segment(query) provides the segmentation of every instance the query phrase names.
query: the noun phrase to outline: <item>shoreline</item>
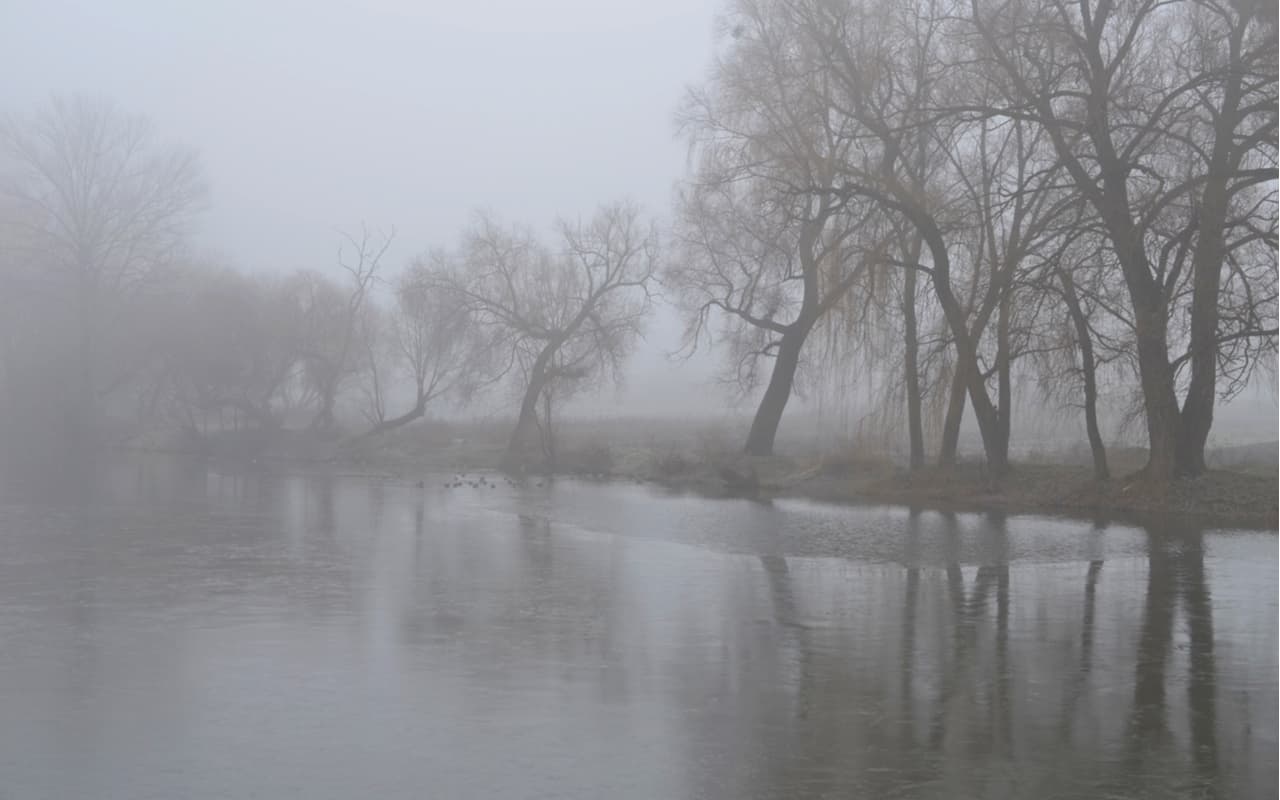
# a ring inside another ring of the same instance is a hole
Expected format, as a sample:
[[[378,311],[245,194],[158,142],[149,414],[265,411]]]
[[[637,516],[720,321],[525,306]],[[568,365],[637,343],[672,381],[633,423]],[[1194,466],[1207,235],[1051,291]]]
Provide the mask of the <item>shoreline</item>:
[[[845,505],[896,505],[941,511],[1021,513],[1080,519],[1192,520],[1201,524],[1275,531],[1280,527],[1280,499],[1275,468],[1215,469],[1193,479],[1180,479],[1164,485],[1151,485],[1136,474],[1120,475],[1103,484],[1094,480],[1090,467],[1061,463],[1015,463],[1007,475],[993,479],[979,463],[962,463],[953,467],[928,466],[914,473],[881,461],[778,456],[757,458],[726,454],[685,455],[640,448],[591,449],[566,452],[558,469],[531,468],[524,474],[638,483],[706,497],[795,498]],[[328,471],[348,470],[374,478],[420,481],[430,474],[501,473],[502,447],[473,442],[438,446],[412,453],[396,452],[389,444],[355,447],[339,442],[301,447],[267,447],[253,454],[204,454],[206,458],[233,465],[282,464]],[[158,450],[177,455],[199,455],[179,448]],[[158,451],[125,446],[126,450]]]
[[[927,467],[916,473],[833,475],[814,474],[776,481],[761,480],[759,498],[797,498],[843,505],[891,505],[946,512],[996,512],[1040,515],[1074,519],[1142,520],[1146,522],[1184,520],[1221,527],[1276,531],[1280,529],[1275,478],[1225,470],[1213,470],[1198,478],[1178,480],[1167,486],[1151,486],[1132,476],[1118,477],[1103,485],[1094,481],[1088,469],[1065,465],[1015,464],[1010,474],[999,480],[988,479],[977,465],[963,465],[953,468]],[[654,479],[647,481],[670,489],[720,497],[744,496],[693,480]]]

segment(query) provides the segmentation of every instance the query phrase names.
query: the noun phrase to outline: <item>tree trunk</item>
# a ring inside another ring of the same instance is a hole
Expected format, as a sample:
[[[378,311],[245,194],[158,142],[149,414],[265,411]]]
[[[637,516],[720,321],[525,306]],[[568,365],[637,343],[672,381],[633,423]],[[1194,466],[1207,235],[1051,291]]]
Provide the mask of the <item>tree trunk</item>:
[[[93,342],[95,334],[96,308],[96,288],[92,274],[84,267],[79,279],[78,304],[77,381],[74,413],[76,432],[74,446],[92,444],[96,427],[95,411],[96,407],[96,385]]]
[[[552,394],[549,386],[542,392],[543,408],[543,423],[541,427],[542,445],[547,464],[550,469],[554,470],[556,466],[556,446],[552,424]]]
[[[924,466],[923,429],[921,415],[921,398],[919,385],[918,356],[919,345],[916,312],[916,270],[908,266],[904,273],[902,305],[904,320],[905,352],[904,356],[905,386],[907,405],[909,449],[909,467],[913,472]],[[914,256],[909,259],[912,264],[918,259],[920,247],[917,243]]]
[[[1148,479],[1165,482],[1175,476],[1180,428],[1180,412],[1176,398],[1173,367],[1170,363],[1167,344],[1168,306],[1164,288],[1152,274],[1142,230],[1135,224],[1129,202],[1127,181],[1129,166],[1121,163],[1108,141],[1100,138],[1099,143],[1106,146],[1100,151],[1102,183],[1101,197],[1095,204],[1111,241],[1124,278],[1132,309],[1140,380],[1149,439],[1148,462],[1144,470]],[[1103,112],[1091,108],[1090,114],[1096,118]]]
[[[782,415],[791,395],[801,349],[812,323],[796,321],[783,334],[768,385],[754,418],[748,436],[744,452],[754,456],[769,456],[773,454],[776,435]]]
[[[531,437],[536,433],[538,425],[538,401],[547,383],[547,368],[560,342],[547,343],[536,358],[530,372],[530,378],[523,397],[519,416],[515,427],[510,438],[504,458],[504,466],[511,467],[523,466],[527,461]]]
[[[1084,411],[1087,434],[1091,449],[1095,480],[1106,481],[1110,478],[1104,443],[1100,431],[1097,414],[1096,362],[1087,318],[1082,309],[1071,278],[1067,272],[1061,272],[1060,277],[1063,289],[1063,296],[1075,329],[1075,336],[1080,354],[1084,396]]]
[[[988,468],[993,475],[1000,476],[1007,472],[1009,468],[1007,439],[1001,435],[1000,410],[991,402],[986,390],[985,381],[978,368],[976,352],[970,351],[965,357],[971,364],[968,374],[969,398],[973,406],[973,412],[978,425]]]
[[[1230,203],[1228,184],[1239,163],[1239,155],[1235,153],[1235,130],[1241,119],[1240,110],[1243,69],[1230,69],[1224,86],[1221,109],[1214,121],[1214,139],[1206,182],[1199,205],[1195,248],[1192,261],[1193,279],[1190,342],[1190,382],[1181,413],[1181,426],[1177,470],[1182,475],[1199,475],[1206,470],[1204,451],[1212,423],[1216,393],[1216,373],[1218,349],[1219,298],[1225,245],[1224,234]],[[1242,42],[1248,17],[1235,28],[1228,39],[1229,64],[1238,68],[1242,58]]]
[[[916,204],[914,200],[899,198],[899,205],[908,215],[928,247],[933,261],[932,285],[955,342],[958,372],[963,374],[966,380],[969,398],[979,427],[989,468],[993,474],[1000,475],[1008,471],[1007,445],[1001,446],[998,429],[999,411],[991,402],[977,361],[977,343],[967,326],[966,316],[952,289],[950,278],[950,260],[943,234],[930,214]]]
[[[371,436],[396,429],[425,416],[426,396],[420,393],[415,404],[410,410],[399,416],[393,418],[380,421],[367,431],[363,436]]]
[[[1212,180],[1206,188],[1201,209],[1193,263],[1193,289],[1190,327],[1190,363],[1191,377],[1181,413],[1181,437],[1179,442],[1177,472],[1183,475],[1199,475],[1206,470],[1205,448],[1213,419],[1216,394],[1216,373],[1218,349],[1219,298],[1223,257],[1225,216],[1227,205],[1225,178]]]
[[[1011,286],[1005,286],[999,301],[997,321],[997,350],[996,355],[998,404],[995,410],[996,415],[992,448],[998,456],[997,461],[1003,465],[1008,463],[1011,428],[1012,396],[1011,364],[1013,356],[1011,351],[1010,332],[1013,298],[1013,290]]]
[[[1139,369],[1149,440],[1149,456],[1145,471],[1148,478],[1158,481],[1168,481],[1176,475],[1180,426],[1180,413],[1175,393],[1173,370],[1168,358],[1166,324],[1167,317],[1161,300],[1156,300],[1157,308],[1139,306],[1135,310],[1135,327]]]
[[[958,445],[960,430],[967,398],[966,394],[968,381],[958,364],[952,378],[949,400],[943,426],[941,447],[938,458],[939,466],[954,466],[957,462]]]
[[[313,430],[326,431],[333,429],[335,422],[334,414],[335,394],[333,387],[326,386],[321,392],[320,407],[310,426]]]
[[[1180,416],[1181,427],[1176,469],[1177,474],[1191,476],[1200,475],[1206,470],[1205,449],[1213,420],[1216,394],[1216,370],[1217,348],[1215,339],[1218,319],[1217,286],[1210,292],[1200,292],[1201,277],[1197,275],[1195,279],[1196,289],[1193,294],[1191,317],[1191,378]]]
[[[1132,221],[1125,182],[1125,170],[1115,165],[1104,169],[1104,192],[1098,209],[1110,237],[1123,274],[1133,313],[1139,375],[1149,440],[1148,462],[1144,469],[1147,479],[1166,482],[1176,474],[1178,442],[1180,437],[1180,412],[1175,394],[1174,375],[1167,348],[1168,305],[1163,289],[1152,275],[1141,233]]]

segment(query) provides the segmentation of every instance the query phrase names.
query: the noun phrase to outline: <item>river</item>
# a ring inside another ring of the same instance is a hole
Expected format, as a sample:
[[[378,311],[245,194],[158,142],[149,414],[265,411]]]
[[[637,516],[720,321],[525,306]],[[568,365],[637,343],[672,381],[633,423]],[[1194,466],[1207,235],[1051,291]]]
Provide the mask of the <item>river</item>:
[[[490,475],[483,484],[448,488],[449,475],[398,481],[271,469],[221,471],[204,464],[148,457],[121,459],[58,488],[15,477],[0,487],[0,799],[9,800],[232,798],[916,798],[1275,797],[1277,792],[1277,538],[1274,531],[1215,530],[1178,520],[1146,525],[784,501],[712,500],[630,484],[534,480],[517,486]]]

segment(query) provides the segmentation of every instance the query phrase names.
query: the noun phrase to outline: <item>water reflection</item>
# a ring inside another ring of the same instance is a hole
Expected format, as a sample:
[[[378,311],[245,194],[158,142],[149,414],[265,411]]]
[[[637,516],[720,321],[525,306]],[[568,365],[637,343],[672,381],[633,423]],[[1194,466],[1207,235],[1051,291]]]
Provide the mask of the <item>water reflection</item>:
[[[1204,532],[1188,525],[1175,525],[1161,535],[1152,534],[1149,548],[1147,589],[1135,671],[1133,705],[1130,723],[1130,763],[1137,767],[1173,735],[1168,714],[1169,662],[1174,658],[1174,627],[1176,611],[1181,610],[1189,641],[1186,685],[1190,752],[1196,780],[1205,796],[1215,796],[1215,777],[1218,772],[1215,663],[1211,601],[1205,575]]]
[[[342,477],[230,472],[146,462],[113,466],[79,506],[7,490],[0,511],[0,771],[15,797],[388,796],[709,797],[1246,797],[1276,794],[1276,543],[1274,534],[1206,531],[1183,523],[1145,528],[903,509],[854,509],[654,496],[641,488],[572,484],[467,493]]]

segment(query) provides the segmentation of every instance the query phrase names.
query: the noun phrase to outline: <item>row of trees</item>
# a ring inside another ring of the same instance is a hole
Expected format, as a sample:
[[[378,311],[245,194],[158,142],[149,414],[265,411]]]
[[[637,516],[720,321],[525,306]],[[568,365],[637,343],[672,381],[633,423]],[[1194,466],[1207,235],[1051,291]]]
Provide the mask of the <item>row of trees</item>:
[[[541,450],[554,458],[550,421],[554,404],[599,380],[617,376],[651,306],[658,234],[631,204],[606,205],[588,221],[558,224],[554,242],[480,214],[453,249],[433,252],[391,276],[384,262],[396,232],[341,233],[335,269],[253,277],[193,260],[186,240],[205,194],[196,157],[158,142],[144,121],[91,99],[56,99],[36,115],[3,121],[5,164],[0,260],[5,276],[0,380],[9,423],[28,428],[38,419],[84,443],[97,435],[108,412],[132,414],[146,425],[176,425],[196,435],[231,429],[275,429],[298,423],[318,432],[334,432],[341,398],[358,407],[366,420],[364,435],[387,433],[424,416],[432,402],[447,395],[459,400],[501,382],[518,387],[519,413],[507,453],[512,463],[523,463]]]
[[[693,349],[713,335],[727,340],[737,374],[750,385],[769,367],[765,390],[746,445],[748,453],[769,454],[801,361],[828,371],[853,364],[856,351],[877,345],[899,362],[912,468],[925,463],[922,409],[933,397],[946,399],[940,460],[953,462],[962,414],[971,407],[991,469],[1007,469],[1015,376],[1033,371],[1047,392],[1081,405],[1098,478],[1109,474],[1097,409],[1104,373],[1135,389],[1132,404],[1146,423],[1151,478],[1199,474],[1216,400],[1239,391],[1259,364],[1273,366],[1276,345],[1277,151],[1276,19],[1274,6],[1242,0],[912,0],[733,0],[723,19],[725,41],[708,84],[690,93],[680,116],[695,152],[696,168],[679,199],[676,264],[670,274],[688,318],[687,345]]]
[[[518,410],[506,457],[512,465],[555,452],[552,413],[569,395],[618,376],[662,283],[685,316],[687,351],[718,341],[738,382],[764,389],[744,447],[750,455],[770,455],[790,396],[803,382],[851,374],[881,387],[881,418],[902,419],[911,468],[925,464],[926,431],[936,433],[939,463],[955,462],[963,418],[971,412],[992,470],[1008,468],[1015,385],[1032,377],[1047,398],[1080,406],[1098,478],[1109,475],[1099,408],[1107,386],[1128,389],[1119,400],[1146,424],[1151,478],[1199,474],[1216,401],[1240,390],[1259,366],[1273,367],[1277,338],[1277,133],[1276,16],[1268,5],[1210,0],[731,0],[722,21],[725,36],[709,81],[689,93],[678,118],[692,148],[691,173],[678,192],[671,247],[660,265],[657,230],[630,204],[604,206],[588,221],[559,223],[550,239],[480,214],[452,248],[432,251],[394,275],[384,265],[395,231],[342,235],[332,278],[310,270],[270,279],[194,264],[185,242],[205,192],[195,156],[160,144],[143,121],[89,100],[57,100],[35,116],[4,119],[0,265],[6,273],[0,357],[8,420],[60,413],[64,428],[87,438],[110,406],[197,431],[247,425],[271,429],[296,420],[320,432],[336,429],[338,403],[357,400],[372,435],[418,420],[441,397],[466,398],[499,385],[514,387]]]

